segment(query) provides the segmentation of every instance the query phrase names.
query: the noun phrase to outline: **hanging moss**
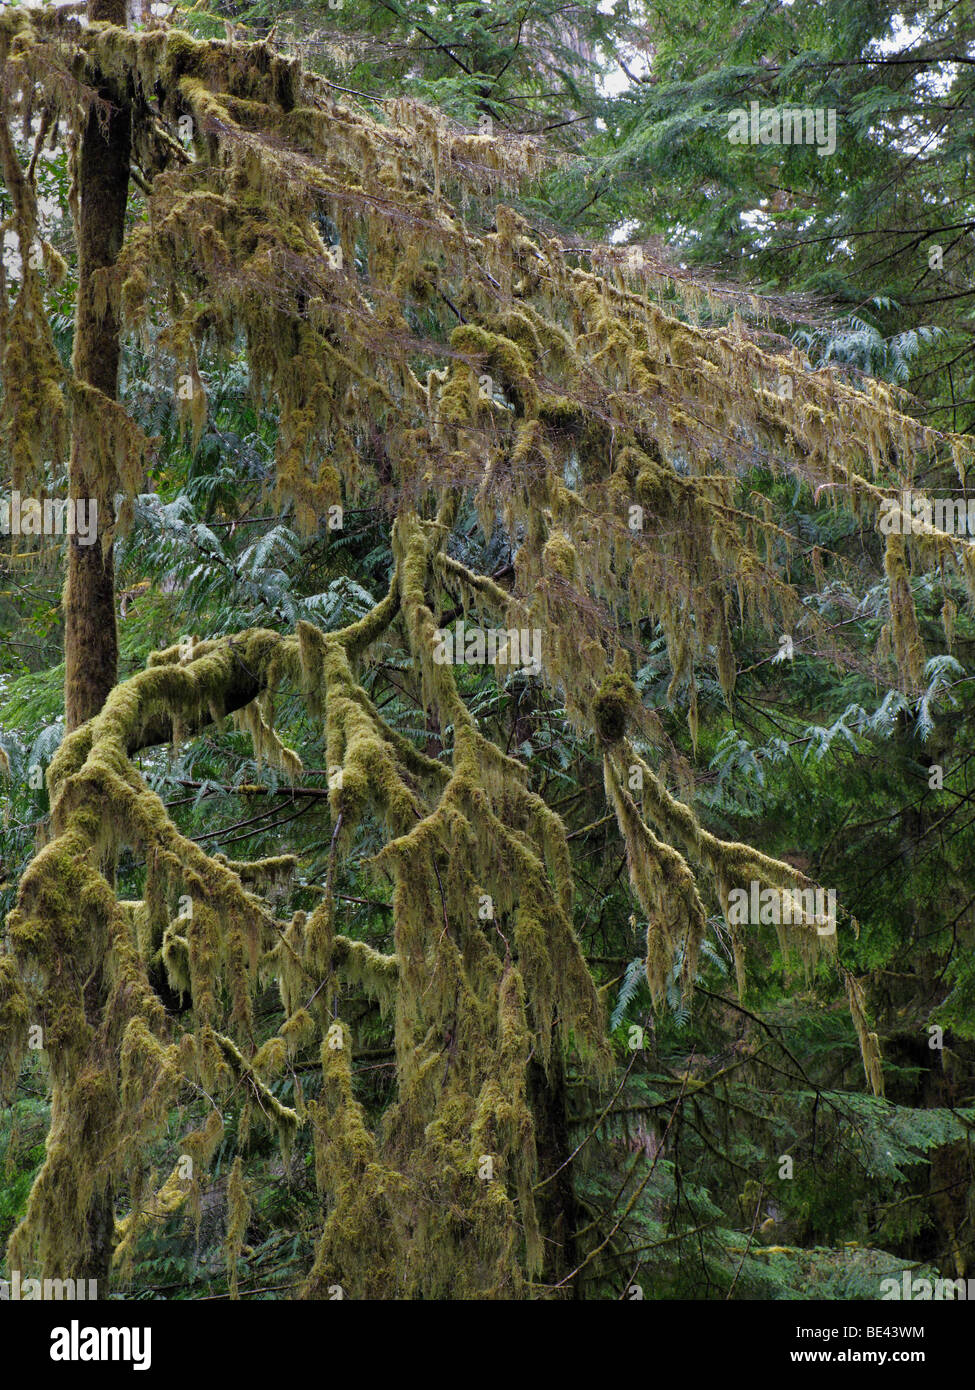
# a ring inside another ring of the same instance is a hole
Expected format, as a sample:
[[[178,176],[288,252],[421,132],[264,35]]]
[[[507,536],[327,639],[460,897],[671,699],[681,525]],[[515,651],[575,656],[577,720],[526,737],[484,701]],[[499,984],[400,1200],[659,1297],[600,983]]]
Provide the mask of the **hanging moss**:
[[[86,289],[88,306],[153,339],[184,388],[178,408],[193,443],[208,419],[200,360],[245,351],[254,397],[278,415],[273,500],[313,532],[328,508],[375,486],[373,440],[381,437],[395,564],[387,594],[357,622],[331,633],[302,622],[290,637],[263,629],[159,652],[63,742],[48,771],[52,836],[24,874],[0,962],[0,1083],[15,1081],[29,1021],[41,1020],[49,1046],[54,1117],[40,1174],[10,1246],[10,1261],[51,1275],[78,1270],[89,1252],[85,1212],[133,1173],[131,1192],[150,1221],[198,1202],[200,1187],[142,1171],[142,1154],[186,1084],[216,1098],[204,1128],[180,1141],[204,1170],[222,1136],[219,1100],[243,1091],[246,1117],[266,1113],[286,1147],[298,1123],[311,1123],[325,1212],[306,1295],[509,1298],[527,1293],[543,1262],[528,1065],[550,1068],[570,1038],[581,1067],[609,1068],[603,1009],[573,927],[574,886],[564,822],[531,788],[528,769],[485,737],[465,703],[454,667],[434,658],[445,593],[510,628],[543,633],[539,676],[603,748],[605,787],[647,925],[647,980],[659,1001],[680,953],[688,988],[711,904],[752,879],[786,889],[810,884],[788,864],[708,833],[628,740],[655,728],[634,690],[627,659],[644,618],[661,625],[670,665],[669,699],[685,698],[696,746],[700,667],[713,666],[727,702],[735,695],[734,624],[755,614],[771,632],[801,616],[829,651],[828,624],[804,607],[780,567],[795,540],[738,494],[736,472],[761,461],[841,495],[866,524],[881,514],[893,488],[939,450],[963,477],[973,441],[930,431],[898,409],[902,398],[873,382],[858,390],[726,328],[702,327],[678,280],[660,280],[682,313],[667,313],[629,283],[501,205],[483,236],[457,213],[465,198],[499,193],[539,167],[535,145],[470,135],[416,101],[398,100],[369,115],[269,45],[198,40],[168,27],[138,33],[26,6],[0,13],[0,58],[15,75],[0,95],[0,161],[23,267],[16,287],[0,280],[0,445],[15,482],[64,457],[70,427],[99,498],[139,492],[152,445],[110,393],[60,368],[43,299],[64,268],[48,247],[38,259],[34,162],[22,169],[10,126],[38,101],[74,149],[111,94],[130,117],[132,158],[145,185],[146,213]],[[303,763],[274,727],[279,691],[294,693],[324,726],[334,856],[316,909],[278,922],[272,899],[295,869],[291,855],[244,863],[210,854],[181,834],[135,765],[141,748],[183,741],[228,716],[298,785]],[[975,549],[930,527],[887,540],[891,646],[905,686],[918,684],[925,660],[909,583],[912,556],[957,566],[975,594]],[[367,816],[383,840],[372,867],[392,882],[393,949],[386,954],[336,931],[335,865]],[[379,1126],[353,1095],[350,1029],[333,1011],[344,983],[372,996],[393,1021],[397,1092]],[[386,722],[364,686],[372,646],[391,640],[404,649],[450,758],[429,758]],[[518,546],[505,582],[475,573],[446,551],[463,500],[470,497],[487,530],[499,517]],[[278,1104],[268,1084],[297,1049],[319,1046],[323,1089],[307,1111]],[[233,1290],[248,1223],[247,1185],[238,1155],[228,1181],[227,1252]],[[143,900],[121,904],[100,865],[125,845],[149,864]],[[880,1058],[860,984],[845,980],[870,1085],[880,1089]],[[259,1050],[253,1035],[255,990],[276,977],[285,1018]],[[178,1037],[149,980],[161,964],[193,1011]],[[781,939],[807,958],[836,946],[801,923]],[[89,1019],[81,986],[98,963],[107,980],[105,1005]],[[130,1259],[143,1224],[134,1209],[117,1230],[120,1265]],[[408,323],[421,304],[433,341],[418,344]],[[746,986],[746,943],[732,935],[739,989]],[[644,775],[639,806],[624,771],[636,765]],[[174,137],[181,116],[194,123],[190,150]],[[486,893],[499,915],[493,926],[476,915]],[[796,386],[787,400],[770,387],[785,372]]]

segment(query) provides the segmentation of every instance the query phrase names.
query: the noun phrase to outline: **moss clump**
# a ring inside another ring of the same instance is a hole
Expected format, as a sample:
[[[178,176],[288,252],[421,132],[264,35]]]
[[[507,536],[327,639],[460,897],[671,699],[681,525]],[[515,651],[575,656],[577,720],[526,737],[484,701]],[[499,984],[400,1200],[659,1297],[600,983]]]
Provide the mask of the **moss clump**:
[[[593,703],[593,720],[600,738],[611,745],[620,741],[625,734],[628,721],[639,705],[639,696],[631,677],[626,672],[612,671],[605,678],[600,686]]]
[[[550,535],[544,546],[542,554],[542,566],[545,573],[570,582],[575,578],[578,557],[575,546],[564,532],[558,531]]]

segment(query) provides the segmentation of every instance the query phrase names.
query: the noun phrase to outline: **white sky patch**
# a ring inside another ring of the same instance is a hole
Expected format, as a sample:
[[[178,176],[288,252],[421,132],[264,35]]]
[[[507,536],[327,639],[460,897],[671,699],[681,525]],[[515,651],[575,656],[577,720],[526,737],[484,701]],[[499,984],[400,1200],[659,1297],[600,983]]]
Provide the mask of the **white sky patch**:
[[[600,79],[597,85],[599,91],[602,95],[610,98],[619,96],[633,85],[617,62],[614,46],[604,50],[610,68]],[[647,76],[650,65],[646,57],[638,51],[619,45],[619,53],[632,74],[638,77]],[[615,0],[599,0],[597,8],[599,13],[606,15],[614,14],[616,7]]]
[[[763,248],[769,245],[771,238],[770,234],[774,228],[774,222],[760,206],[759,208],[741,212],[740,217],[741,223],[759,235],[753,239],[753,246]],[[764,205],[768,200],[762,200]]]
[[[635,219],[627,219],[620,223],[610,232],[608,240],[612,244],[624,244],[639,226],[639,220]]]
[[[18,239],[14,231],[8,230],[3,235],[2,247],[1,251],[4,269],[9,278],[16,281],[20,281],[21,263]]]

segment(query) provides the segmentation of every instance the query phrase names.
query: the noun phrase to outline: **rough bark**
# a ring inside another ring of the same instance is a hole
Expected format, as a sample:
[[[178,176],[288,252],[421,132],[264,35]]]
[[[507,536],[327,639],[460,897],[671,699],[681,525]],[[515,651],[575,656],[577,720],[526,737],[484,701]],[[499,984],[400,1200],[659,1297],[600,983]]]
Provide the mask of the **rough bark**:
[[[77,377],[114,399],[117,393],[120,348],[118,316],[111,303],[99,304],[93,292],[97,273],[114,265],[122,245],[128,190],[130,149],[130,113],[125,105],[113,105],[107,119],[91,108],[80,145],[78,176],[80,211],[78,234],[79,278],[73,367]],[[70,538],[65,606],[65,698],[67,730],[71,730],[99,712],[117,677],[117,637],[112,546],[101,541],[113,523],[112,502],[103,483],[107,470],[100,468],[85,440],[73,438],[69,470],[69,495],[98,500],[98,543],[82,546],[74,535]],[[88,20],[126,24],[126,0],[89,0]],[[102,91],[109,100],[118,94]]]
[[[553,1046],[548,1073],[535,1059],[530,1063],[528,1073],[540,1180],[556,1174],[537,1194],[538,1217],[545,1243],[545,1263],[542,1273],[543,1282],[551,1286],[559,1285],[578,1265],[575,1236],[578,1215],[570,1153],[564,1069],[560,1045]],[[578,1296],[577,1288],[568,1285],[560,1291],[566,1297]]]
[[[122,246],[128,191],[130,148],[130,112],[124,105],[113,105],[106,119],[90,108],[80,146],[78,174],[79,198],[77,315],[73,365],[76,376],[113,399],[117,396],[120,343],[118,316],[110,302],[98,306],[93,291],[95,274],[114,265]],[[98,500],[98,542],[84,547],[70,537],[65,604],[65,719],[68,732],[98,713],[116,681],[118,648],[115,606],[114,558],[111,544],[103,544],[104,532],[113,525],[112,500],[103,484],[104,473],[82,439],[72,438],[68,494]],[[96,1281],[101,1296],[107,1296],[115,1226],[113,1192],[110,1186],[96,1194],[88,1213],[89,1263],[79,1276]],[[127,21],[126,0],[89,0],[88,19],[92,22],[104,21],[124,26]],[[86,1015],[93,1028],[97,1029],[106,991],[100,966],[86,991]],[[115,93],[101,92],[111,100]]]

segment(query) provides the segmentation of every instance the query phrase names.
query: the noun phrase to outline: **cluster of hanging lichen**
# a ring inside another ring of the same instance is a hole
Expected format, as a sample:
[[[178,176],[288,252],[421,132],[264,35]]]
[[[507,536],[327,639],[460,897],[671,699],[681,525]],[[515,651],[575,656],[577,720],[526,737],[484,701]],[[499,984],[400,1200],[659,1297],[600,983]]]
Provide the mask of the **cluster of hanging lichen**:
[[[81,1266],[91,1196],[134,1173],[133,1212],[119,1228],[118,1259],[131,1255],[141,1224],[190,1200],[222,1133],[218,1096],[238,1087],[249,1097],[242,1123],[272,1121],[287,1144],[298,1124],[314,1125],[318,1177],[329,1206],[307,1292],[341,1284],[348,1296],[514,1294],[541,1268],[528,1064],[568,1038],[594,1067],[607,1060],[598,999],[572,927],[573,884],[563,822],[530,790],[527,770],[480,735],[449,665],[435,662],[435,613],[446,596],[505,626],[541,630],[543,678],[563,695],[572,720],[592,732],[648,929],[647,975],[657,996],[679,949],[689,981],[705,926],[705,904],[754,879],[778,888],[806,886],[791,866],[708,834],[649,764],[656,731],[634,695],[630,656],[642,618],[659,622],[696,741],[695,669],[712,664],[729,703],[735,686],[732,628],[756,611],[772,631],[813,620],[781,573],[790,538],[741,497],[735,470],[760,460],[816,483],[866,517],[945,449],[962,469],[969,441],[937,435],[900,412],[885,387],[855,388],[791,355],[765,351],[737,319],[721,329],[693,326],[659,307],[667,277],[569,250],[502,205],[485,231],[464,208],[533,170],[536,150],[458,131],[421,106],[396,101],[376,118],[334,100],[321,82],[264,45],[200,42],[165,27],[140,33],[20,8],[0,16],[0,159],[21,256],[16,287],[0,283],[3,448],[17,479],[63,456],[68,428],[88,440],[106,496],[138,489],[147,443],[122,409],[63,372],[46,321],[43,287],[64,268],[39,242],[32,173],[42,141],[63,139],[72,152],[97,88],[129,106],[144,212],[95,290],[171,371],[185,421],[198,434],[207,418],[199,355],[246,350],[254,392],[278,410],[277,496],[310,529],[328,507],[375,485],[377,429],[384,447],[396,563],[388,594],[365,619],[340,632],[251,633],[165,652],[113,693],[99,716],[67,738],[50,769],[51,835],[24,877],[0,962],[1,1080],[15,1079],[29,1023],[43,1023],[54,1091],[48,1154],[10,1253],[19,1267],[66,1273]],[[210,856],[181,834],[137,773],[132,756],[149,743],[184,738],[233,712],[263,754],[299,779],[302,762],[274,733],[274,696],[281,682],[297,689],[326,726],[334,863],[367,813],[387,834],[375,866],[394,881],[395,955],[384,956],[335,932],[332,872],[318,908],[282,923],[259,895],[263,878],[290,870],[287,860],[245,865]],[[397,1096],[376,1132],[353,1095],[349,1034],[334,1010],[340,980],[370,992],[395,1019]],[[422,678],[425,707],[451,735],[449,764],[424,756],[386,724],[360,682],[370,647],[390,639],[405,645]],[[486,533],[501,523],[516,546],[511,589],[468,570],[446,552],[457,500],[474,495]],[[180,1143],[195,1165],[153,1187],[140,1155],[187,1087],[214,1099],[210,1122]],[[891,646],[906,683],[917,682],[923,658],[909,587],[909,545],[900,537],[888,547]],[[268,1088],[296,1049],[320,1045],[324,1088],[314,1105],[282,1108]],[[144,900],[121,903],[101,870],[105,852],[125,844],[148,864]],[[269,976],[279,981],[285,1019],[277,1035],[256,1049],[252,993]],[[159,967],[193,999],[193,1027],[177,1036],[149,980]],[[975,580],[971,549],[928,527],[910,546]],[[880,1088],[879,1061],[859,982],[844,976],[872,1086]],[[86,1021],[84,984],[97,960],[107,960],[109,988],[97,1030]],[[228,1252],[239,1250],[247,1217],[240,1167],[232,1172]],[[782,943],[810,954],[824,942],[812,925],[782,929]],[[36,156],[22,169],[9,122],[19,115]],[[417,336],[420,310],[441,332]],[[478,919],[485,894],[496,915]]]

